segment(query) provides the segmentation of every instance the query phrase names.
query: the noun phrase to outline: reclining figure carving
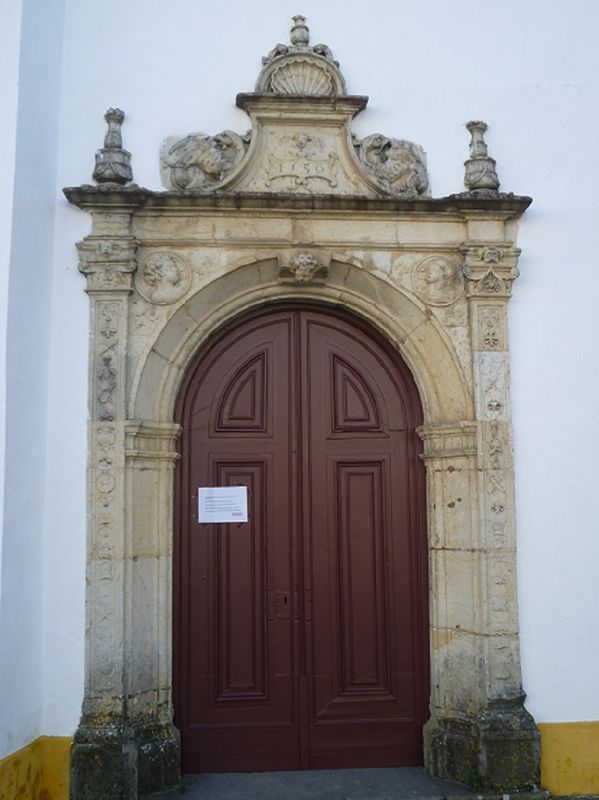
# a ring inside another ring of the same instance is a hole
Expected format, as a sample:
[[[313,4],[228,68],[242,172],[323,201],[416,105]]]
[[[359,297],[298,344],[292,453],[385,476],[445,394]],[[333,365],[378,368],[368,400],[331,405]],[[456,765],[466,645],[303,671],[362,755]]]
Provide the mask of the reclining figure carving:
[[[408,141],[387,137],[381,134],[372,134],[361,140],[353,140],[361,163],[379,186],[389,193],[401,196],[429,195],[429,190],[425,151],[420,146]]]
[[[163,143],[160,156],[160,168],[162,182],[168,189],[178,191],[214,191],[239,164],[245,155],[249,142],[249,135],[242,137],[229,129],[214,136],[210,136],[202,133],[192,133],[182,138],[170,137]]]

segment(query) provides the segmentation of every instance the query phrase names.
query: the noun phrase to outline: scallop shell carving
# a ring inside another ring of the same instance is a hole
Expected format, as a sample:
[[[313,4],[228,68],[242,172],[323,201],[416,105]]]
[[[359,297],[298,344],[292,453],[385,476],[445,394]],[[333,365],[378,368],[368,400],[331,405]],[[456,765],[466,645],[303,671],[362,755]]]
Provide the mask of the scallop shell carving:
[[[288,61],[278,66],[273,70],[270,81],[273,92],[282,94],[303,95],[317,95],[324,96],[334,94],[334,84],[332,78],[324,68],[312,61],[296,58],[292,61]]]

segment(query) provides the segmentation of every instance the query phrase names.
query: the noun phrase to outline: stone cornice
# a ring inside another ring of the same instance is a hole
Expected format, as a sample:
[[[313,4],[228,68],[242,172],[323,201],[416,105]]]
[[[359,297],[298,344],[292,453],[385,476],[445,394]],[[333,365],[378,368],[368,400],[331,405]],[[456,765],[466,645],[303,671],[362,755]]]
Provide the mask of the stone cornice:
[[[234,193],[156,192],[136,186],[121,187],[117,185],[107,186],[82,185],[78,187],[68,187],[63,190],[69,202],[78,207],[90,211],[116,209],[199,210],[203,209],[229,211],[272,209],[288,211],[326,211],[403,214],[454,214],[465,217],[475,214],[496,214],[506,219],[519,217],[533,201],[531,197],[508,194],[499,194],[495,196],[478,196],[474,194],[456,194],[438,198],[420,197],[411,198],[320,195],[281,193]]]
[[[323,96],[280,95],[267,95],[256,93],[239,93],[236,97],[236,105],[241,109],[247,112],[261,110],[276,110],[297,113],[308,112],[316,110],[320,112],[325,111],[337,113],[356,115],[366,107],[368,102],[368,96],[358,95]]]

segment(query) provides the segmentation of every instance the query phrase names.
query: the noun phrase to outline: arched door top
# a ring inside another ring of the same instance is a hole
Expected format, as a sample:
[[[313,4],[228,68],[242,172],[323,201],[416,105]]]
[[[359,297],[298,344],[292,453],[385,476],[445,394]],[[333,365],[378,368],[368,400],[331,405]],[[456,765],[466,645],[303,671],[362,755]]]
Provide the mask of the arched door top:
[[[302,300],[331,307],[345,308],[375,327],[406,361],[415,377],[423,404],[425,421],[450,423],[471,418],[473,411],[464,369],[446,332],[426,311],[426,307],[387,281],[353,264],[332,260],[326,285],[302,287],[300,294],[295,286],[279,281],[280,266],[273,258],[242,265],[216,278],[180,306],[151,344],[134,377],[131,398],[131,418],[166,421],[172,418],[176,394],[184,373],[201,344],[241,314],[261,309],[267,304]]]

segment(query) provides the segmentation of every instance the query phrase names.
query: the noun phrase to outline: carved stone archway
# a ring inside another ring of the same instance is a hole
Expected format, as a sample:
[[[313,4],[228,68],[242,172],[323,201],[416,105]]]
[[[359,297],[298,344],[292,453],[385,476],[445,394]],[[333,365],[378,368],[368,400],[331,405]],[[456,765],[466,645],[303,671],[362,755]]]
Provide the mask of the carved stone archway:
[[[265,303],[300,299],[341,306],[370,321],[397,349],[413,371],[422,399],[426,423],[421,430],[427,471],[431,628],[431,718],[424,731],[427,765],[432,774],[473,784],[487,791],[523,791],[538,787],[538,735],[533,721],[523,707],[518,642],[515,565],[515,538],[506,305],[517,270],[516,223],[531,199],[500,194],[494,161],[487,154],[484,123],[470,123],[471,153],[466,165],[466,192],[439,199],[430,198],[424,153],[417,145],[376,134],[359,141],[351,135],[351,118],[366,106],[366,98],[346,95],[343,78],[327,46],[310,46],[306,24],[298,16],[291,32],[291,45],[278,45],[267,57],[254,94],[239,95],[238,104],[252,117],[252,134],[242,137],[228,131],[213,137],[198,133],[164,142],[160,166],[168,192],[152,192],[131,184],[129,157],[121,142],[122,111],[110,109],[105,147],[97,153],[96,185],[65,189],[69,201],[92,213],[92,232],[77,246],[91,304],[86,683],[82,717],[73,747],[72,796],[78,799],[137,798],[179,783],[178,740],[171,718],[171,604],[173,467],[177,458],[178,426],[173,422],[175,398],[187,366],[206,338],[236,316]]]

